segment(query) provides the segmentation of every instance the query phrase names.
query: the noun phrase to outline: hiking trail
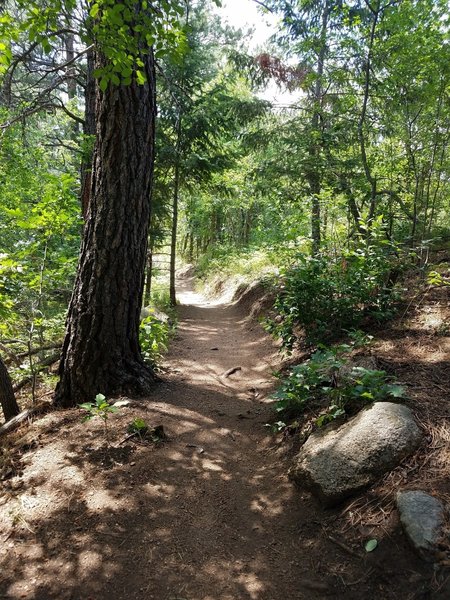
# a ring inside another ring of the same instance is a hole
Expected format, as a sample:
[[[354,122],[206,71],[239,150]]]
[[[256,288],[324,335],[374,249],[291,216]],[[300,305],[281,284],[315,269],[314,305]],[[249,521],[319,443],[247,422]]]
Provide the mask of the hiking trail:
[[[328,535],[326,527],[338,513],[324,512],[311,497],[294,488],[287,478],[289,462],[264,424],[272,417],[268,396],[276,384],[271,372],[279,359],[274,344],[257,323],[249,321],[239,305],[209,301],[192,290],[192,280],[181,281],[178,328],[165,363],[169,368],[149,398],[133,401],[110,418],[110,449],[102,445],[102,424],[95,419],[86,425],[80,422],[80,410],[52,413],[32,425],[37,447],[25,455],[22,476],[13,480],[0,508],[2,574],[0,584],[0,597],[11,599],[48,600],[312,600],[324,598],[398,598],[391,582],[402,566],[404,550],[400,547],[393,566],[392,553],[367,559],[377,563],[377,580],[369,580],[375,566]],[[153,426],[163,425],[169,441],[153,447],[121,442],[132,419],[140,417]]]

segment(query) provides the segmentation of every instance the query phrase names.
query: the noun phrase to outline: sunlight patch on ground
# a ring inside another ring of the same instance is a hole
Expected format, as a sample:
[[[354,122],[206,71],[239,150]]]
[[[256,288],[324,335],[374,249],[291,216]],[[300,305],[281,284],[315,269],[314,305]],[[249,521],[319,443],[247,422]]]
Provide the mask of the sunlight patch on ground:
[[[282,514],[284,509],[280,498],[277,497],[275,501],[270,500],[267,496],[260,495],[251,501],[251,511],[262,513],[266,516],[274,517]]]
[[[204,459],[201,461],[201,465],[203,469],[213,471],[219,472],[223,471],[222,467],[218,464],[212,460],[208,459]]]
[[[171,485],[163,483],[159,484],[148,483],[143,486],[143,488],[151,498],[170,498],[176,492],[176,488]]]
[[[127,498],[120,500],[116,497],[112,496],[112,493],[108,490],[97,487],[95,491],[91,491],[85,498],[87,509],[93,511],[103,511],[107,509],[118,510],[122,507],[123,509],[127,504]]]

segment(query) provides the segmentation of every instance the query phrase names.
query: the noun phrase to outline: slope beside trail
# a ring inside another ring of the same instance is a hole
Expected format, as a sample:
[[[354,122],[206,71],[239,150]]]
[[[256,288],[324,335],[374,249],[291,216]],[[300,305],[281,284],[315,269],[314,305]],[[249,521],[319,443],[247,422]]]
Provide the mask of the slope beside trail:
[[[350,550],[326,532],[338,512],[325,513],[310,497],[295,489],[287,479],[288,464],[264,425],[271,416],[268,396],[274,385],[272,369],[277,360],[276,349],[258,324],[249,323],[238,305],[211,303],[193,292],[186,280],[180,293],[179,328],[167,359],[170,368],[150,398],[132,402],[110,418],[110,448],[102,444],[102,424],[93,420],[86,424],[80,423],[80,410],[52,413],[34,424],[30,430],[35,442],[32,451],[24,454],[20,473],[12,479],[0,503],[0,557],[1,561],[0,598],[38,600],[275,600],[413,598],[417,586],[410,552],[402,545],[389,554],[368,558]],[[125,440],[127,423],[139,416],[153,425],[163,425],[169,440],[158,446],[137,445]]]

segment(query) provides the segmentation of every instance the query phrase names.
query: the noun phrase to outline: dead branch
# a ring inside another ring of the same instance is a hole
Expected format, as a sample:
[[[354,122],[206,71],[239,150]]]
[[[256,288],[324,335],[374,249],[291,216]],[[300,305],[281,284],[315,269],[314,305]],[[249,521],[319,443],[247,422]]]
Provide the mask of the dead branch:
[[[38,405],[25,410],[20,413],[15,417],[11,419],[6,423],[0,427],[0,437],[10,432],[18,427],[18,426],[31,417],[48,409],[51,405],[47,402]]]
[[[45,359],[34,367],[34,375],[44,370],[49,366],[55,362],[60,358],[60,352],[53,354]],[[29,375],[21,380],[13,386],[13,391],[16,392],[22,388],[33,380],[33,375]]]
[[[16,355],[18,359],[22,359],[27,357],[31,355],[35,355],[47,350],[60,349],[62,345],[62,342],[54,342],[50,344],[49,344],[36,348],[34,348],[30,351],[23,352]]]

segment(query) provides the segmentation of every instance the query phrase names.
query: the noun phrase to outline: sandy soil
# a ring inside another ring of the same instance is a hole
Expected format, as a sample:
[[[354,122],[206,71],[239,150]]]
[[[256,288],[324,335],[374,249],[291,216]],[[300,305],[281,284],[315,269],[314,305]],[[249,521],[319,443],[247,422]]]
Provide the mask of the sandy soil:
[[[433,569],[415,557],[400,531],[394,513],[386,514],[383,521],[352,528],[347,507],[325,512],[308,494],[294,488],[286,476],[290,459],[264,425],[271,417],[269,394],[275,384],[271,374],[278,361],[277,350],[257,324],[248,322],[239,306],[209,302],[190,290],[188,282],[182,290],[179,329],[167,359],[168,369],[150,398],[132,402],[110,418],[109,447],[105,444],[101,422],[81,423],[80,410],[51,413],[35,422],[25,432],[19,458],[13,456],[16,474],[5,481],[0,500],[0,598],[36,600],[303,600],[327,598],[357,600],[446,598],[442,585],[435,585]],[[153,426],[162,424],[169,439],[162,444],[138,445],[126,439],[128,424],[138,416]],[[364,544],[376,532],[380,547],[371,554],[364,553]],[[235,367],[241,368],[225,378],[224,373]]]

